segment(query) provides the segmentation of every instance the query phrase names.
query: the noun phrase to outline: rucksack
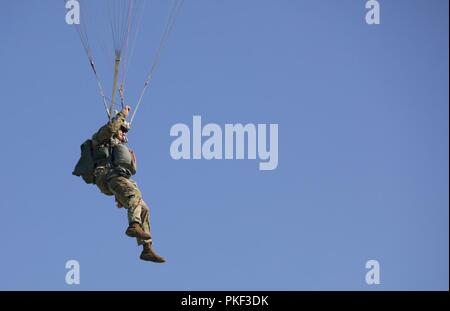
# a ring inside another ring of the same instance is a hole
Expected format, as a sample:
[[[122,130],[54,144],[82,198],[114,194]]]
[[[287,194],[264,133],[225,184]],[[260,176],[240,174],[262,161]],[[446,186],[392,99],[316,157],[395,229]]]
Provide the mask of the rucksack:
[[[80,147],[81,151],[81,155],[72,173],[74,175],[80,177],[88,184],[94,184],[95,182],[94,173],[95,165],[93,157],[93,153],[92,140],[88,138]]]

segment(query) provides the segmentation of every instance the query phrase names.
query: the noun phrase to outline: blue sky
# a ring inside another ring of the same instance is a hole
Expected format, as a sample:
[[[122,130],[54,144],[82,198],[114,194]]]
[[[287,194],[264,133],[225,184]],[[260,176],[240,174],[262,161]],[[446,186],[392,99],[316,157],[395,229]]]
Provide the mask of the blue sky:
[[[75,31],[65,23],[64,1],[3,1],[0,14],[2,74],[0,80],[4,127],[0,186],[1,228],[0,290],[448,290],[449,244],[449,183],[448,0],[413,0],[381,1],[381,25],[370,26],[365,23],[365,0],[242,1],[186,0],[129,137],[130,145],[137,153],[139,169],[135,177],[151,210],[151,223],[156,249],[169,260],[164,266],[140,261],[137,243],[124,235],[127,223],[125,210],[116,209],[112,198],[101,195],[96,188],[70,175],[79,155],[79,145],[106,121],[95,81]],[[204,123],[277,123],[279,127],[279,162],[276,171],[259,171],[257,160],[196,160],[174,161],[170,156],[170,128],[177,123],[191,124],[193,115],[201,115]],[[128,76],[127,91],[131,101],[135,101],[146,77],[168,7],[167,1],[148,1]],[[65,262],[71,258],[80,261],[81,285],[65,284]],[[381,285],[365,284],[365,263],[372,258],[380,262]],[[111,86],[109,51],[96,55],[107,89]],[[108,36],[102,37],[107,46],[112,42]]]

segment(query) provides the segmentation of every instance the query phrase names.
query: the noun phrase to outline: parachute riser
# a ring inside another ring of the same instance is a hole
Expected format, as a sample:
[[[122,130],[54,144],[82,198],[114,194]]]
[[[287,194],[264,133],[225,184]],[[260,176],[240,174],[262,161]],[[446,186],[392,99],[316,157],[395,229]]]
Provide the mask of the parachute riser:
[[[120,63],[121,59],[120,56],[120,52],[116,51],[115,67],[114,71],[114,75],[112,93],[111,102],[109,115],[109,119],[111,120],[113,115],[114,105],[115,96],[117,85],[119,73]]]

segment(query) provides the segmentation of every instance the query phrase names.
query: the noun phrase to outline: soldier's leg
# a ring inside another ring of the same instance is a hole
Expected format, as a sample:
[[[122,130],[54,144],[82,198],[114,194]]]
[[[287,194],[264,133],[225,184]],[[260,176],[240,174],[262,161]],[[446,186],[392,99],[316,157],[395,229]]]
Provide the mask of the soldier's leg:
[[[142,239],[138,239],[138,244],[143,244],[143,251],[141,252],[140,259],[147,261],[150,261],[158,263],[163,263],[166,261],[164,257],[162,257],[156,253],[152,247],[152,238],[146,240]],[[145,202],[141,200],[142,205],[141,210],[141,217],[144,231],[150,235],[149,211],[149,209]]]
[[[146,233],[151,237],[150,225],[149,220],[149,209],[147,205],[144,200],[141,199],[141,217],[142,227],[145,233]],[[152,242],[151,238],[146,240],[138,239],[138,245],[139,245]]]
[[[146,204],[142,199],[141,193],[134,181],[121,177],[115,177],[108,182],[111,190],[116,196],[116,200],[120,202],[124,207],[128,209],[128,217],[130,225],[127,230],[126,234],[130,236],[136,236],[138,245],[143,245],[143,251],[141,252],[140,259],[159,263],[165,262],[165,259],[157,254],[152,247],[152,241],[150,235],[149,214],[149,210]],[[134,235],[137,231],[140,236],[138,234]]]
[[[151,238],[147,239],[144,239],[137,237],[137,242],[139,246],[143,244],[152,242],[151,237],[150,227],[149,220],[149,208],[145,202],[142,198],[142,194],[138,187],[136,182],[132,180],[128,180],[132,185],[136,195],[132,198],[129,204],[128,213],[129,224],[135,222],[139,223],[144,231]]]
[[[116,200],[122,204],[127,209],[128,219],[130,226],[127,230],[127,235],[139,237],[138,240],[138,245],[142,244],[146,241],[150,242],[149,230],[144,230],[146,220],[141,216],[148,215],[148,209],[143,202],[140,192],[135,182],[129,179],[122,177],[115,177],[107,181],[109,187],[116,197]],[[140,233],[143,229],[145,234]]]

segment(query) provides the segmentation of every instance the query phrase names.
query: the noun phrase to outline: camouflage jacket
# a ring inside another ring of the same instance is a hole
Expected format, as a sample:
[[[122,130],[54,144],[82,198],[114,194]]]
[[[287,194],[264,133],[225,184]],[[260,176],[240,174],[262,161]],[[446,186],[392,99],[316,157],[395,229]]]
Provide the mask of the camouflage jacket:
[[[114,137],[124,123],[126,119],[126,117],[123,112],[119,112],[112,120],[100,128],[92,137],[93,147],[104,144],[109,144],[112,137]]]
[[[116,134],[124,123],[126,119],[126,117],[123,112],[119,112],[111,121],[101,127],[92,137],[92,144],[94,150],[101,146],[108,146],[108,148],[113,147],[120,144],[127,145],[116,138]],[[120,176],[128,178],[136,173],[136,164],[134,154],[130,149],[133,159],[130,167],[117,166],[113,167],[108,167],[109,169],[105,172],[107,176],[105,177],[108,179],[115,177]],[[99,164],[99,166],[103,166],[103,164]]]

